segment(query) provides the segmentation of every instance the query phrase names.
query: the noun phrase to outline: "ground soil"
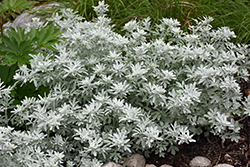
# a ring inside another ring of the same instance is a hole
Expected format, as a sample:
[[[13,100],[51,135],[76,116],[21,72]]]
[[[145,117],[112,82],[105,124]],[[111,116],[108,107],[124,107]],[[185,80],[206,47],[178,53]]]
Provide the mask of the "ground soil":
[[[232,165],[235,167],[246,167],[250,166],[250,118],[249,116],[240,122],[243,126],[240,133],[241,138],[238,143],[227,140],[223,143],[221,139],[217,136],[209,135],[209,137],[199,136],[195,136],[196,141],[195,143],[185,144],[179,146],[179,151],[176,155],[172,155],[169,153],[165,153],[165,158],[160,158],[156,154],[151,154],[149,158],[146,159],[147,164],[153,164],[159,167],[164,164],[172,165],[174,167],[188,167],[191,160],[196,156],[203,156],[211,160],[212,165],[214,166],[221,163],[224,163]],[[249,81],[241,83],[241,90],[243,95],[242,99],[245,99],[250,93],[250,76]]]
[[[153,164],[159,167],[164,164],[172,165],[174,167],[188,167],[190,160],[196,156],[203,156],[211,160],[213,166],[214,166],[220,163],[226,163],[232,165],[236,167],[247,167],[250,163],[250,153],[249,149],[250,133],[250,117],[247,117],[243,122],[243,128],[241,131],[241,139],[238,143],[228,140],[224,142],[224,148],[220,138],[215,136],[210,135],[208,140],[205,136],[196,136],[196,142],[194,143],[186,144],[179,146],[180,151],[176,155],[172,155],[169,153],[165,153],[165,158],[159,158],[157,155],[151,154],[149,158],[146,159],[147,164]]]

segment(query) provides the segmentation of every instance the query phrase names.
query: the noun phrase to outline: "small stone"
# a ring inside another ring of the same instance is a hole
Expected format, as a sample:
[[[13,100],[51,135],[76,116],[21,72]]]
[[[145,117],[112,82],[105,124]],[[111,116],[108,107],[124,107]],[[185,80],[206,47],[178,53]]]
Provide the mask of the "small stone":
[[[146,166],[144,167],[157,167],[155,165],[151,164],[146,164]]]
[[[165,164],[163,165],[159,166],[161,167],[173,167],[173,166]]]
[[[131,157],[127,158],[126,162],[125,163],[125,167],[145,167],[146,163],[146,161],[144,157],[145,156],[143,156],[139,154],[133,154]]]
[[[108,163],[103,165],[102,167],[124,167],[122,165],[114,163],[115,162],[110,162]]]
[[[232,162],[232,158],[229,154],[225,154],[224,157],[225,161],[228,162]]]
[[[219,164],[215,166],[213,167],[234,167],[234,166],[227,164]]]
[[[189,167],[211,167],[211,162],[208,158],[201,156],[197,156],[191,160],[189,165],[191,166]]]

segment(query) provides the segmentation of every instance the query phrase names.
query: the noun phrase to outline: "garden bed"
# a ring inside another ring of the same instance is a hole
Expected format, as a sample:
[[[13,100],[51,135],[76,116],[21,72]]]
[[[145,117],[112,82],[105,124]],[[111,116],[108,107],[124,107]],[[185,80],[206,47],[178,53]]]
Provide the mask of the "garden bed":
[[[48,48],[44,50],[35,49],[27,59],[19,59],[20,48],[17,44],[24,41],[15,38],[17,33],[25,34],[21,28],[14,29],[3,39],[4,57],[7,63],[14,63],[8,55],[16,56],[20,68],[13,78],[24,84],[32,82],[37,90],[46,85],[50,88],[49,94],[38,98],[25,96],[20,105],[16,105],[13,111],[9,103],[11,99],[10,90],[4,90],[6,94],[2,103],[6,106],[5,113],[6,124],[11,121],[21,127],[27,127],[25,133],[14,129],[3,127],[2,131],[6,138],[6,151],[14,152],[16,156],[2,157],[6,164],[11,162],[22,165],[27,164],[46,166],[45,164],[71,164],[68,166],[82,166],[87,167],[98,166],[107,159],[117,162],[135,152],[148,153],[156,150],[160,156],[165,154],[165,158],[161,158],[157,155],[151,154],[147,160],[148,164],[162,165],[167,164],[177,167],[188,166],[190,160],[196,156],[203,156],[209,158],[214,166],[219,163],[227,163],[236,166],[248,166],[250,100],[241,103],[243,93],[248,96],[248,85],[243,85],[240,93],[239,82],[248,78],[249,54],[247,46],[235,45],[228,40],[236,35],[226,27],[212,29],[210,23],[213,19],[205,16],[202,20],[196,20],[196,25],[190,27],[191,34],[182,31],[179,27],[180,23],[174,19],[163,19],[161,24],[151,30],[148,18],[138,22],[132,20],[125,25],[124,29],[128,32],[123,36],[112,31],[111,23],[104,12],[108,10],[104,1],[94,8],[99,17],[91,22],[82,22],[83,18],[74,14],[72,10],[68,9],[61,10],[59,15],[53,15],[50,20],[55,23],[36,29],[30,29],[32,33],[26,33],[33,36],[24,39],[33,39],[31,49],[38,46]],[[57,42],[59,34],[65,40],[49,50],[49,46]],[[10,43],[11,40],[16,40],[17,49],[14,55]],[[203,137],[204,133],[212,133],[216,136]],[[8,117],[8,108],[12,115],[10,121]],[[33,27],[41,24],[33,21]],[[151,42],[147,41],[148,37],[153,37]],[[176,155],[166,153],[166,149]],[[221,138],[227,139],[223,144]],[[27,63],[29,66],[20,66]],[[7,153],[3,151],[2,155]]]
[[[153,164],[159,167],[164,164],[168,164],[177,167],[188,167],[189,162],[196,156],[203,156],[211,160],[213,166],[214,166],[220,163],[225,163],[233,165],[235,167],[244,167],[250,164],[249,150],[249,146],[250,136],[249,137],[250,129],[250,117],[248,117],[242,121],[243,125],[241,132],[241,139],[238,143],[232,142],[229,140],[225,141],[224,148],[220,138],[219,137],[210,135],[209,139],[203,136],[196,136],[196,143],[184,144],[179,147],[179,152],[175,155],[170,154],[166,152],[165,158],[159,158],[159,156],[152,154],[146,160],[147,164]]]

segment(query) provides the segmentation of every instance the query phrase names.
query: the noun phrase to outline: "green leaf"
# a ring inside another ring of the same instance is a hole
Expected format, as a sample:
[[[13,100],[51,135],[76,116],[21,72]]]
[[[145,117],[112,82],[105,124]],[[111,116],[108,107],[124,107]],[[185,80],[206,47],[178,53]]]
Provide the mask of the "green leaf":
[[[18,42],[22,42],[20,41],[24,40],[24,38],[25,30],[18,26],[17,25],[15,32],[12,33],[16,35],[14,36]]]
[[[26,62],[28,63],[31,58],[30,54],[36,54],[39,52],[33,51],[24,51],[26,52],[22,52],[24,53],[19,57],[24,58],[29,61]]]
[[[2,41],[3,43],[6,47],[7,49],[8,47],[9,51],[14,52],[12,51],[16,52],[18,49],[18,44],[15,38],[13,37],[10,38],[6,36],[2,35],[3,36],[0,36],[1,39],[2,37]]]
[[[2,15],[5,11],[6,8],[4,4],[0,3],[0,9],[1,17]]]
[[[19,49],[18,51],[19,47],[18,49],[18,43],[14,37],[12,37],[11,40],[12,44],[11,42],[12,45],[7,46],[9,47],[13,46],[12,47],[14,53],[18,53]]]
[[[17,45],[20,45],[18,46],[19,50],[19,54],[20,53],[27,51],[31,51],[32,49],[32,45],[30,45],[30,41],[23,41]]]
[[[31,8],[38,2],[36,1],[27,1],[25,0],[25,1],[18,3],[20,2],[18,2],[16,6],[19,8],[17,9],[26,9]],[[19,1],[20,1],[21,0],[17,0]]]
[[[15,0],[6,0],[8,1],[4,1],[5,5],[7,6],[9,10],[13,10],[13,1]]]
[[[13,37],[12,40],[6,36],[0,36],[2,39],[3,44],[0,44],[1,49],[2,51],[6,51],[16,53],[18,52],[18,46],[17,42]]]
[[[16,2],[15,1],[17,0],[9,0],[9,4],[8,4],[10,8],[13,8]]]
[[[36,1],[19,0],[4,0],[4,2],[2,3],[0,3],[0,16],[4,18],[4,23],[10,19],[10,17],[16,18],[18,15],[16,14],[19,14],[24,10],[32,8],[38,2]]]
[[[3,64],[8,64],[8,63],[12,64],[18,62],[18,66],[29,63],[30,58],[29,54],[34,54],[38,53],[34,50],[37,48],[43,47],[53,50],[51,51],[56,51],[53,47],[54,44],[58,42],[61,38],[57,35],[61,34],[60,29],[56,28],[53,24],[50,25],[45,27],[40,30],[38,29],[31,28],[31,30],[26,34],[25,35],[25,30],[20,27],[15,28],[11,28],[7,31],[7,35],[4,35],[0,36],[2,40],[2,44],[0,44],[0,48],[3,53],[2,58],[4,58]],[[36,46],[36,48],[33,47]]]
[[[17,6],[18,7],[19,6],[19,7],[22,7],[22,6],[28,6],[28,4],[24,4],[27,3],[28,1],[27,1],[26,0],[24,1],[24,0],[17,0],[17,2],[15,3],[15,7]],[[25,1],[26,1],[26,2]]]
[[[25,38],[24,39],[25,34],[24,36],[25,32],[25,30],[18,26],[17,25],[16,29],[12,27],[10,27],[10,28],[7,32],[7,33],[10,38],[13,37],[15,38],[17,42],[20,42],[24,40]]]
[[[2,41],[5,45],[10,46],[12,45],[12,42],[11,41],[7,36],[1,35],[0,38],[2,38]]]
[[[50,48],[51,47],[58,42],[58,39],[55,39],[51,40],[44,44],[43,47]]]
[[[43,27],[38,34],[38,38],[39,36],[38,40],[38,44],[39,46],[43,44],[45,42],[48,37],[48,34],[51,32],[48,31],[49,27],[50,26],[45,26],[47,27]]]
[[[4,0],[4,4],[7,6],[11,5],[9,4],[9,0]]]
[[[18,66],[21,67],[21,66],[26,64],[30,62],[28,61],[32,58],[27,54],[25,54],[23,55],[19,57],[18,57],[17,61],[18,59],[17,63],[18,61]]]
[[[23,10],[28,9],[33,7],[35,3],[38,3],[35,1],[19,0],[9,0],[9,3],[6,5],[10,8],[9,9],[15,12],[17,12],[18,8],[20,10]]]
[[[17,62],[17,58],[18,56],[16,54],[12,53],[7,53],[4,58],[1,64],[4,65],[11,64],[15,64]]]
[[[12,52],[12,49],[5,46],[6,45],[0,44],[0,51],[5,52],[5,51],[10,52]]]
[[[55,24],[50,24],[50,25],[45,27],[40,30],[40,32],[38,32],[37,37],[38,37],[38,41],[37,45],[40,47],[46,47],[43,45],[49,41],[52,41],[57,40],[58,42],[60,38],[58,36],[61,32],[60,33],[60,29],[57,28],[53,25]]]
[[[34,44],[35,40],[34,40],[36,37],[36,35],[38,31],[38,29],[31,28],[29,32],[26,34],[25,39],[25,40],[30,39]]]
[[[5,85],[6,84],[12,80],[14,73],[15,75],[15,71],[17,68],[17,64],[15,64],[10,66],[4,65],[0,65],[0,77],[3,82],[4,80]]]
[[[16,26],[17,34],[16,38],[18,42],[20,42],[24,40],[25,40],[25,30],[18,26],[17,28]]]

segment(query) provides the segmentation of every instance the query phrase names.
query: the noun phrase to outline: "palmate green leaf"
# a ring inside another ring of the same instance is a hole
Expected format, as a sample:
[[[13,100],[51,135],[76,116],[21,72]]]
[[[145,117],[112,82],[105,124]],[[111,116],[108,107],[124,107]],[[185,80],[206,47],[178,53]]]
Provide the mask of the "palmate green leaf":
[[[14,7],[15,4],[17,0],[9,0],[9,5],[10,7]]]
[[[14,5],[16,2],[15,1],[17,0],[4,0],[4,4],[10,9],[13,9]],[[22,1],[24,0],[20,0]]]
[[[3,44],[0,44],[2,51],[6,51],[15,53],[16,52],[18,51],[18,44],[16,40],[14,39],[16,38],[12,38],[10,39],[9,37],[2,35],[4,36],[0,36],[0,37],[2,40]]]
[[[1,65],[14,64],[17,62],[17,55],[13,53],[12,54],[11,52],[6,54],[5,53],[4,58],[2,62]]]
[[[28,48],[27,51],[25,51],[20,54],[15,53],[11,52],[7,52],[6,54],[2,55],[0,55],[1,58],[4,58],[1,63],[1,65],[13,64],[18,63],[18,65],[19,67],[30,62],[28,61],[31,59],[30,54],[37,54],[37,52],[35,51],[30,51]]]
[[[21,0],[17,0],[15,7],[16,5],[18,9],[22,9],[27,8],[25,9],[29,8],[32,8],[34,5],[35,4],[39,1],[33,1]]]
[[[14,53],[8,53],[4,56],[6,57],[4,58],[2,63],[1,63],[2,65],[13,64],[18,63],[18,67],[19,67],[30,62],[28,61],[32,58],[28,55],[30,54],[34,54],[38,53],[34,51],[35,52],[30,52],[31,51],[27,52],[22,53],[24,54],[18,55]]]
[[[38,3],[35,1],[19,0],[4,0],[4,4],[8,7],[8,11],[9,10],[16,12],[17,9],[21,10],[25,10],[26,9],[31,8],[33,7],[35,3]]]
[[[4,62],[12,64],[18,62],[18,65],[21,65],[29,63],[29,59],[32,58],[28,55],[32,53],[35,54],[36,52],[34,51],[38,48],[44,47],[53,50],[51,51],[56,51],[53,47],[54,44],[58,42],[61,38],[58,35],[62,32],[57,28],[53,25],[55,24],[50,24],[50,25],[43,28],[41,30],[32,28],[31,29],[27,34],[25,34],[25,30],[20,27],[12,28],[9,29],[5,35],[0,36],[0,39],[2,39],[2,44],[0,44],[0,50],[6,52],[5,54],[0,57],[5,58]]]
[[[31,59],[30,54],[37,54],[37,52],[36,51],[32,51],[28,50],[29,51],[26,51],[20,54],[12,53],[14,52],[9,52],[3,56],[0,56],[4,58],[1,64],[3,65],[12,64],[18,63],[18,65],[19,67],[30,62],[28,61]]]
[[[17,53],[18,51],[18,43],[14,37],[9,38],[9,37],[2,35],[4,36],[0,36],[1,39],[2,37],[2,42],[4,43],[5,47],[5,51],[14,52],[12,53]]]
[[[12,27],[10,27],[10,28],[7,32],[7,33],[9,37],[14,37],[18,43],[26,39],[24,33],[25,35],[25,30],[18,26],[17,25],[16,29]]]
[[[6,52],[7,51],[8,52],[12,52],[12,49],[5,46],[6,45],[0,44],[0,51],[2,52]]]
[[[37,39],[36,35],[39,30],[37,29],[31,28],[29,32],[26,34],[25,39],[25,40],[30,39],[32,43],[35,43],[36,39],[37,41],[36,37]]]
[[[53,51],[54,52],[58,52],[55,48],[54,50],[54,46],[57,42],[58,43],[59,40],[57,39],[53,39],[55,40],[51,40],[42,45],[42,47],[44,47]]]
[[[21,27],[17,27],[16,29],[12,28],[9,28],[11,29],[7,31],[7,35],[4,35],[0,36],[1,40],[2,38],[2,42],[0,45],[0,50],[3,51],[3,55],[0,56],[5,59],[4,60],[1,64],[14,64],[17,62],[21,61],[22,62],[18,64],[26,64],[28,63],[30,58],[32,58],[28,55],[33,52],[33,46],[32,39],[31,39],[27,36],[25,36],[24,31]]]
[[[20,53],[30,51],[33,49],[31,43],[28,41],[23,41],[18,44],[19,51]]]
[[[12,42],[11,44],[11,40],[6,36],[2,35],[0,37],[1,38],[3,43],[8,46],[11,46]]]
[[[15,8],[16,6],[19,7],[25,7],[23,6],[30,7],[28,6],[37,2],[34,1],[20,0],[16,0],[15,4]]]
[[[3,1],[5,5],[9,6],[9,0],[5,0]]]
[[[12,49],[14,53],[18,53],[19,49],[18,47],[18,43],[16,39],[13,37],[11,37],[11,39]],[[7,46],[10,47],[11,47],[11,45]]]
[[[24,31],[21,27],[18,27],[15,29],[11,27],[7,32],[7,36],[4,35],[0,36],[0,37],[2,40],[3,44],[0,44],[1,49],[2,51],[6,51],[11,52],[16,54],[20,54],[25,51],[30,50],[32,50],[31,42],[32,38],[31,39],[27,36],[25,36]]]
[[[37,45],[41,47],[48,47],[48,46],[50,42],[54,44],[55,43],[61,39],[57,36],[61,33],[60,29],[57,28],[53,25],[55,24],[50,24],[50,25],[45,27],[40,30],[40,32],[38,32],[37,37],[38,38]]]

